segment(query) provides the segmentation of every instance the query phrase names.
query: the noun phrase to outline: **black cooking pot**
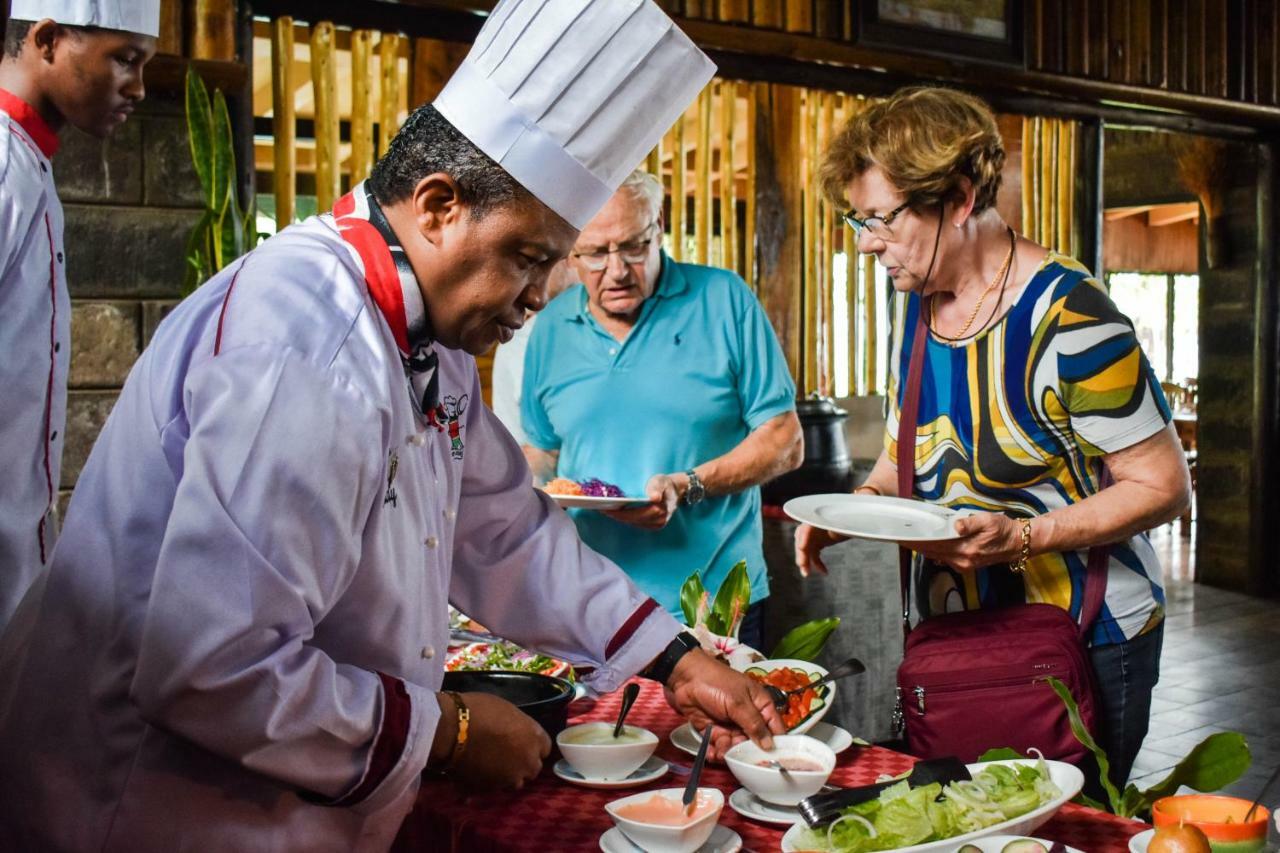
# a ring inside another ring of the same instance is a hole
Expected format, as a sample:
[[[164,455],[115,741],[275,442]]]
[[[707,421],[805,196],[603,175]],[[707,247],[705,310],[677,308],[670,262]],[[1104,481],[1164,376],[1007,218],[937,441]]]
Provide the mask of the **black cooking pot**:
[[[804,443],[804,458],[800,467],[778,477],[762,486],[762,499],[765,504],[778,506],[795,497],[812,494],[848,492],[852,489],[854,474],[843,423],[848,415],[830,399],[814,393],[811,397],[797,399],[796,412],[802,427]]]
[[[539,723],[553,740],[566,727],[569,704],[578,696],[574,684],[564,679],[534,673],[511,671],[484,670],[480,671],[451,671],[444,674],[442,690],[461,692],[477,692],[495,695],[512,703]]]

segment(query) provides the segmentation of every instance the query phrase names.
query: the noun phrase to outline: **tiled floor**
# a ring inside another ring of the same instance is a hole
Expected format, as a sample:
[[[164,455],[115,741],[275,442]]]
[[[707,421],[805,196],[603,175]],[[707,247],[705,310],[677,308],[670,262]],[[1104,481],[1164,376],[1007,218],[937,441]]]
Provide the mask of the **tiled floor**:
[[[1154,695],[1150,729],[1130,780],[1143,789],[1157,782],[1203,738],[1215,732],[1231,730],[1245,734],[1254,760],[1249,771],[1225,791],[1253,798],[1280,762],[1280,603],[1194,584],[1193,537],[1180,536],[1180,521],[1156,530],[1151,536],[1165,567],[1168,610],[1160,679]]]

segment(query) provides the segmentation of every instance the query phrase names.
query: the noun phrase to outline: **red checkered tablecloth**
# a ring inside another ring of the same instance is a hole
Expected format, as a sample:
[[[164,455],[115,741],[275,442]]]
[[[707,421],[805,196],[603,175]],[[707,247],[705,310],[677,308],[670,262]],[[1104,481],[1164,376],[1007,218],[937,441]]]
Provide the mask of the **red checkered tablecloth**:
[[[599,837],[613,825],[604,808],[606,802],[644,790],[683,786],[685,777],[670,774],[641,788],[625,790],[594,790],[573,786],[555,777],[548,765],[538,779],[520,791],[464,796],[447,783],[433,782],[424,785],[413,813],[406,821],[393,849],[399,853],[498,853],[508,851],[552,851],[560,853],[599,851]],[[1127,853],[1128,839],[1148,826],[1070,803],[1036,833],[1038,837],[1058,841],[1088,853]],[[841,754],[831,782],[847,786],[869,784],[883,774],[897,774],[911,768],[912,757],[878,747],[853,747]],[[693,759],[671,745],[667,735],[683,721],[667,705],[657,684],[642,681],[642,690],[628,718],[628,723],[652,730],[662,739],[656,755],[688,766]],[[719,822],[733,828],[743,839],[745,851],[778,851],[785,828],[748,821],[726,806]],[[621,691],[602,698],[570,722],[616,719],[621,696]],[[707,765],[701,784],[720,788],[727,796],[740,786],[725,766]]]

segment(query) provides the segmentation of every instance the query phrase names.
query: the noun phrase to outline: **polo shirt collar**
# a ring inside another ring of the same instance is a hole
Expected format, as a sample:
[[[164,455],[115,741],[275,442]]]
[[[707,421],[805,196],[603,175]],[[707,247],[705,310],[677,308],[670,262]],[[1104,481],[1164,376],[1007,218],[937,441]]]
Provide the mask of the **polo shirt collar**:
[[[31,105],[24,100],[0,87],[0,108],[22,127],[46,158],[51,159],[59,148],[59,139],[56,133]]]
[[[660,254],[661,264],[661,271],[655,286],[654,292],[646,301],[661,298],[671,298],[688,291],[689,287],[688,281],[682,269],[663,250]],[[584,321],[589,313],[589,295],[584,284],[577,313],[568,315],[567,319],[577,321]]]

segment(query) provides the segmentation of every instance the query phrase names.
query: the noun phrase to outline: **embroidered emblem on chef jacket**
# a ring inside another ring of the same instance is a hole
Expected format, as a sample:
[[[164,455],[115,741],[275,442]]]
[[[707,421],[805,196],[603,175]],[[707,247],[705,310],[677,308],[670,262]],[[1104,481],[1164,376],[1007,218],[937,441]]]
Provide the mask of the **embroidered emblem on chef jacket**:
[[[453,459],[462,461],[464,453],[464,446],[461,436],[460,418],[466,410],[470,396],[465,394],[460,397],[445,396],[433,413],[433,421],[438,430],[442,431],[447,428],[448,434],[451,442],[450,453]]]
[[[397,498],[397,493],[393,484],[398,468],[398,457],[394,449],[389,456],[389,467],[387,485],[387,489],[384,498],[384,506],[389,503],[394,507],[398,507]]]

